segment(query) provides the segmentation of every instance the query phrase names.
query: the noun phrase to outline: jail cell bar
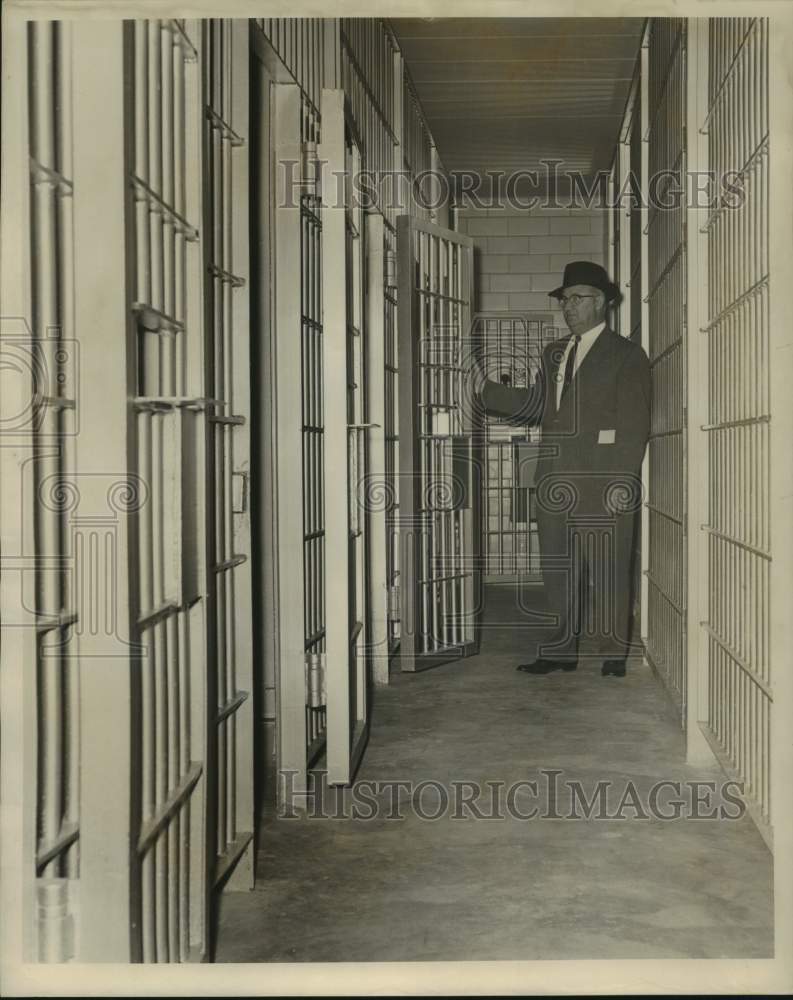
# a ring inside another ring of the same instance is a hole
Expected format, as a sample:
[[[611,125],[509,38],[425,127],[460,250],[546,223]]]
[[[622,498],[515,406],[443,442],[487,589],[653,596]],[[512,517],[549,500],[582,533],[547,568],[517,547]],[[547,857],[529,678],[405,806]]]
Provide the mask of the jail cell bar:
[[[400,258],[399,335],[401,364],[413,367],[412,380],[404,384],[401,408],[400,470],[411,492],[409,504],[401,497],[400,518],[403,557],[413,561],[410,571],[401,573],[402,616],[401,659],[403,670],[420,669],[444,658],[464,656],[466,645],[475,641],[475,603],[480,582],[477,543],[479,478],[472,446],[472,402],[465,363],[471,349],[470,330],[471,249],[468,239],[404,215],[399,221]]]
[[[293,387],[299,414],[291,414],[299,428],[299,441],[286,441],[287,431],[279,426],[280,448],[289,455],[300,449],[299,484],[287,489],[292,477],[282,467],[277,474],[279,496],[279,548],[283,553],[302,549],[297,575],[284,565],[279,571],[282,663],[278,690],[280,726],[279,766],[295,775],[294,791],[305,782],[306,769],[325,750],[327,725],[325,564],[326,560],[325,447],[323,336],[321,196],[317,164],[322,89],[338,74],[338,36],[336,20],[312,18],[265,18],[254,21],[252,44],[268,66],[278,61],[281,67],[273,69],[276,81],[276,159],[283,153],[297,168],[296,187],[289,185],[289,167],[276,172],[276,184],[287,183],[287,188],[276,190],[275,285],[278,289],[276,327],[281,332],[299,316],[295,357],[291,360],[279,342],[278,357],[274,360],[275,380],[279,388],[279,412],[287,421],[287,386]],[[300,528],[287,522],[285,509],[300,494]],[[288,648],[296,655],[299,642],[300,660],[286,668],[283,651]],[[292,606],[299,607],[299,616],[291,614]],[[294,213],[287,205],[297,202]],[[299,711],[299,724],[292,714]]]
[[[144,962],[187,961],[201,956],[206,948],[207,899],[251,840],[252,816],[245,769],[238,775],[237,756],[250,750],[244,706],[251,683],[237,613],[246,606],[246,587],[235,579],[234,569],[245,564],[247,543],[235,514],[244,514],[246,482],[238,480],[235,462],[245,458],[245,444],[233,433],[246,422],[235,410],[240,382],[232,352],[232,330],[243,353],[236,365],[247,370],[243,318],[232,298],[245,283],[232,268],[239,251],[231,224],[232,190],[241,182],[231,148],[242,144],[231,124],[231,66],[233,27],[230,22],[206,22],[201,39],[196,24],[137,20],[133,27],[134,104],[135,282],[138,475],[147,495],[138,515],[139,581],[138,633],[143,649],[140,674],[141,826],[138,841],[141,887],[140,955]],[[210,192],[202,206],[200,183]],[[199,134],[198,110],[203,108],[203,128]],[[205,236],[198,246],[199,219]],[[209,730],[204,730],[207,699]]]
[[[458,643],[461,637],[456,616],[462,601],[462,546],[460,513],[452,505],[452,492],[455,488],[451,470],[450,436],[459,432],[460,374],[459,331],[454,325],[461,302],[459,249],[427,233],[419,232],[417,236],[420,285],[418,290],[420,398],[419,453],[418,476],[423,487],[422,512],[425,518],[425,529],[422,533],[419,583],[421,594],[420,652],[430,652]]]
[[[326,88],[322,96],[322,143],[318,152],[321,165],[323,250],[322,273],[324,334],[322,370],[342,375],[323,384],[325,424],[325,456],[333,477],[326,492],[326,551],[325,582],[327,621],[327,750],[328,782],[338,785],[350,782],[364,747],[368,724],[368,686],[370,680],[368,530],[369,449],[367,339],[364,287],[367,272],[363,205],[355,189],[361,170],[360,140],[345,107],[344,91]]]
[[[32,369],[39,401],[35,431],[37,446],[34,465],[35,539],[28,540],[38,556],[35,575],[37,727],[39,744],[38,778],[36,793],[36,851],[35,862],[38,945],[37,958],[42,961],[64,961],[74,955],[73,889],[79,876],[80,715],[79,668],[74,638],[80,627],[75,600],[73,572],[68,565],[71,549],[71,516],[77,505],[74,452],[76,392],[74,381],[75,350],[72,197],[71,67],[72,63],[70,28],[66,23],[31,22],[28,26],[27,48],[30,102],[30,169],[31,233]]]
[[[624,273],[622,258],[622,252],[627,243],[623,230],[624,226],[623,211],[620,202],[620,194],[624,180],[624,161],[622,143],[618,142],[607,183],[609,209],[608,214],[608,240],[607,269],[615,280]],[[611,327],[616,333],[621,334],[624,324],[621,307],[611,306],[609,320]]]
[[[210,844],[214,841],[215,866],[211,876],[213,888],[222,884],[230,872],[233,886],[244,889],[252,886],[253,780],[249,762],[253,759],[251,593],[249,487],[250,466],[249,303],[246,285],[249,265],[248,220],[243,210],[248,198],[247,141],[242,131],[248,128],[248,25],[241,21],[213,20],[204,22],[204,147],[205,151],[204,252],[206,271],[206,394],[212,401],[209,422],[207,527],[209,540],[208,573],[210,616],[210,655],[209,696],[214,724],[209,740],[216,780],[215,824],[209,823]]]
[[[302,478],[304,550],[303,570],[304,590],[304,642],[306,661],[306,726],[307,760],[312,761],[324,747],[327,719],[324,674],[324,659],[326,651],[326,601],[325,592],[326,539],[324,478],[325,464],[323,329],[321,197],[314,184],[315,178],[312,172],[310,185],[302,190],[300,196],[301,233],[300,238],[301,268],[301,344],[303,456]],[[320,112],[303,99],[302,140],[304,148],[313,149],[318,130],[317,121]],[[307,170],[314,170],[314,164],[307,165]]]
[[[378,20],[361,18],[340,20],[341,81],[339,85],[348,99],[350,116],[359,136],[362,159],[372,191],[372,208],[378,209],[393,231],[396,215],[392,175],[397,165],[396,158],[398,145],[397,94],[402,75],[398,71],[397,50],[393,37]]]
[[[404,74],[402,86],[402,136],[404,183],[399,201],[404,211],[409,211],[418,218],[429,221],[433,219],[432,207],[425,202],[431,194],[426,179],[436,166],[433,159],[433,147],[430,131],[424,119],[418,97],[408,75]],[[419,184],[416,199],[413,195],[419,177],[425,179]]]
[[[534,508],[535,498],[533,486],[523,484],[521,472],[515,465],[516,444],[521,441],[538,442],[540,437],[538,427],[515,427],[498,418],[487,417],[485,426],[486,440],[485,444],[486,456],[484,489],[485,582],[496,582],[516,578],[539,580],[539,542]],[[473,337],[483,340],[489,378],[498,381],[506,378],[513,387],[525,387],[538,376],[544,346],[556,339],[559,333],[553,325],[551,315],[476,316]]]
[[[305,555],[300,584],[305,623],[301,672],[301,723],[296,723],[297,683],[282,663],[278,711],[291,720],[280,732],[279,753],[286,768],[296,774],[294,790],[305,780],[306,767],[326,747],[327,725],[326,559],[327,513],[325,506],[325,453],[327,433],[324,424],[323,312],[322,289],[318,282],[325,254],[316,167],[317,145],[321,140],[319,103],[323,87],[343,85],[365,170],[385,197],[369,206],[382,217],[384,232],[383,269],[383,354],[385,479],[387,500],[386,523],[386,609],[389,652],[396,650],[400,635],[398,530],[396,520],[399,507],[398,354],[396,331],[396,212],[389,174],[404,165],[403,110],[405,68],[394,37],[383,23],[359,19],[259,19],[251,30],[254,47],[271,67],[274,58],[283,65],[275,68],[277,102],[282,106],[276,120],[278,159],[283,155],[300,163],[300,235],[294,235],[290,209],[280,204],[276,211],[276,269],[278,329],[289,323],[293,275],[301,273],[299,304],[293,311],[301,316],[300,364],[291,368],[280,345],[276,379],[280,391],[294,384],[293,370],[301,371],[300,383],[293,386],[302,406],[301,429],[303,521],[302,540]],[[282,566],[279,575],[281,586],[281,650],[291,649],[293,624],[284,609],[297,599],[297,581],[290,582]],[[419,121],[412,149],[415,163],[430,163],[431,151],[427,130]],[[281,500],[279,547],[292,552],[297,544],[283,511],[287,501]],[[292,134],[291,114],[295,97],[285,94],[293,80],[298,91],[299,136]],[[279,427],[279,447],[294,451],[295,441],[286,444],[287,431]],[[286,469],[278,469],[278,485],[291,481]],[[371,384],[377,393],[379,378],[373,373]],[[370,592],[376,593],[377,580],[370,580]],[[296,748],[298,735],[306,750]]]
[[[345,179],[347,184],[345,250],[347,285],[347,435],[348,453],[347,465],[348,533],[348,564],[351,582],[348,595],[349,651],[352,680],[350,687],[352,727],[350,737],[353,748],[358,743],[359,731],[367,722],[367,690],[371,652],[369,648],[370,628],[368,600],[369,495],[370,447],[369,401],[367,392],[368,332],[365,326],[364,287],[366,272],[364,214],[361,199],[353,196],[353,184],[361,169],[361,152],[354,137],[348,134],[345,146]]]
[[[372,566],[371,592],[379,603],[381,586],[385,588],[385,609],[388,652],[393,653],[399,642],[399,574],[397,521],[399,505],[398,456],[398,358],[396,334],[396,173],[400,167],[402,123],[402,71],[401,58],[393,36],[376,20],[344,18],[340,22],[341,86],[349,101],[349,112],[360,139],[363,170],[373,192],[368,215],[382,219],[382,226],[376,230],[377,248],[369,246],[368,253],[377,257],[377,272],[372,271],[367,286],[369,303],[377,299],[377,315],[369,310],[370,342],[378,348],[382,340],[382,358],[378,362],[378,372],[371,371],[372,405],[377,407],[380,397],[379,383],[382,374],[382,422],[382,428],[373,427],[370,436],[371,445],[376,448],[376,439],[382,434],[385,456],[381,498],[372,502],[375,508],[383,505],[385,518],[385,579],[380,582],[378,566]],[[388,683],[388,663],[381,651],[375,651],[375,677],[379,682]],[[372,635],[373,642],[379,642],[379,636]]]
[[[319,734],[311,728],[310,711],[322,712],[321,740],[324,745],[324,706],[321,681],[321,658],[324,654],[324,571],[317,573],[308,560],[315,552],[324,561],[324,465],[321,396],[321,234],[314,165],[297,194],[287,164],[303,163],[307,173],[305,97],[296,83],[282,83],[273,88],[273,118],[275,154],[274,186],[273,283],[277,291],[273,304],[273,321],[278,347],[271,360],[279,416],[274,429],[273,480],[274,504],[278,512],[274,525],[276,574],[278,667],[274,678],[277,694],[277,769],[292,776],[291,786],[281,780],[276,793],[281,804],[306,788],[308,759]],[[263,56],[267,58],[266,39],[258,38]],[[307,451],[312,455],[312,465],[305,464]],[[312,679],[315,698],[308,695]]]
[[[198,50],[184,26],[176,21],[134,21],[133,31],[134,147],[131,181],[135,208],[135,287],[136,352],[137,474],[146,496],[138,514],[138,634],[142,647],[140,671],[140,830],[137,843],[141,886],[141,959],[146,962],[185,961],[203,946],[203,929],[191,926],[191,907],[200,907],[204,888],[203,864],[190,852],[191,841],[202,841],[205,786],[203,734],[196,732],[196,694],[203,692],[205,668],[202,606],[198,576],[200,535],[190,517],[191,498],[199,492],[196,446],[203,423],[201,364],[203,358],[198,265],[198,199],[192,163],[198,155],[198,137],[190,119],[199,97]]]
[[[685,197],[672,194],[686,175],[686,151],[684,147],[686,103],[686,19],[654,19],[649,41],[647,154],[650,178],[667,171],[649,208],[647,230],[649,272],[648,276],[649,344],[653,401],[649,451],[648,546],[648,611],[646,654],[685,717],[687,683],[684,645],[686,628],[685,541],[686,526],[685,427],[686,274]]]
[[[718,179],[732,170],[733,191],[720,190],[705,224],[708,289],[706,320],[699,335],[706,338],[709,376],[707,424],[703,428],[709,440],[709,517],[704,529],[708,536],[709,606],[705,628],[708,638],[707,733],[718,756],[745,784],[745,792],[761,832],[771,839],[770,764],[772,692],[770,653],[770,598],[771,544],[770,506],[769,179],[768,20],[761,18],[724,18],[709,21],[707,107],[701,129],[706,132],[709,167]]]
[[[396,229],[384,224],[384,425],[386,516],[386,570],[388,637],[389,651],[393,653],[398,647],[401,633],[399,535],[398,527],[400,502],[399,452],[399,364],[397,322],[397,298]]]
[[[335,19],[320,18],[288,17],[284,18],[260,18],[253,22],[272,48],[281,62],[299,86],[306,105],[318,111],[320,104],[322,88],[326,85],[327,78],[335,73],[335,59],[329,57],[335,42]]]

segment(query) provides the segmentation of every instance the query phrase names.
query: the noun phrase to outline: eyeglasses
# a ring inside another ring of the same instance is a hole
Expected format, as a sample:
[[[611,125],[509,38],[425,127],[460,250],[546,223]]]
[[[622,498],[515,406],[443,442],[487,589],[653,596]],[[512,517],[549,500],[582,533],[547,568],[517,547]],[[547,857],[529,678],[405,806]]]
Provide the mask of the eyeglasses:
[[[593,294],[579,294],[575,293],[568,296],[563,296],[559,298],[562,306],[569,304],[573,306],[578,306],[582,299],[598,297]]]

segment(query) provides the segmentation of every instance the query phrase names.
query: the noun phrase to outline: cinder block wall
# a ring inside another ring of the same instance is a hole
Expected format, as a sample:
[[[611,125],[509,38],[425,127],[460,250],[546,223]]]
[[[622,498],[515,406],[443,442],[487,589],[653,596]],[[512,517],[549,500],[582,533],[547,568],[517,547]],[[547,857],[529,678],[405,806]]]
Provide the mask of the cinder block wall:
[[[479,208],[462,207],[457,210],[457,229],[473,237],[476,248],[476,309],[480,311],[513,312],[540,311],[558,313],[558,304],[547,293],[560,284],[565,264],[574,259],[584,259],[603,264],[607,257],[608,226],[605,211],[578,207],[521,209],[512,207]]]

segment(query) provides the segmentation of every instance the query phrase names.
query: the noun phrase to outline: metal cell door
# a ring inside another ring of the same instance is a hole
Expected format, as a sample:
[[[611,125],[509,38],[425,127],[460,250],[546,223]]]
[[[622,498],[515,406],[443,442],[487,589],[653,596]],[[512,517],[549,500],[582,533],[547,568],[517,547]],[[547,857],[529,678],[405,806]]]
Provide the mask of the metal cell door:
[[[540,431],[538,427],[511,425],[502,418],[487,416],[483,428],[483,446],[487,455],[483,469],[483,568],[485,584],[519,580],[540,580],[538,528],[536,518],[536,490],[534,484],[534,471]],[[543,347],[558,338],[560,332],[554,325],[551,314],[489,314],[475,316],[473,326],[477,340],[483,340],[488,367],[487,376],[514,387],[525,387],[533,381],[540,366]]]
[[[146,962],[188,961],[206,957],[211,896],[236,865],[235,882],[247,886],[251,880],[252,798],[251,764],[249,535],[246,510],[247,424],[247,307],[245,281],[247,250],[231,207],[246,185],[244,143],[233,127],[246,120],[247,82],[239,47],[246,37],[237,22],[136,21],[131,38],[135,122],[133,186],[135,207],[136,429],[137,473],[149,492],[137,520],[140,613],[137,622],[143,654],[140,678],[140,925],[139,957]],[[238,53],[232,77],[232,49]]]
[[[205,410],[202,400],[198,228],[199,199],[193,163],[199,152],[193,112],[199,91],[197,26],[161,21],[135,21],[131,37],[134,126],[132,183],[135,208],[134,311],[136,339],[135,449],[137,474],[149,495],[137,517],[137,563],[139,575],[137,629],[142,650],[139,693],[140,757],[140,828],[137,847],[140,876],[140,940],[134,951],[143,962],[171,962],[201,957],[207,945],[203,915],[206,887],[203,859],[190,848],[203,840],[206,781],[206,750],[201,725],[206,664],[204,636],[205,622],[200,573],[202,536],[193,516],[204,498],[197,482],[202,468]]]
[[[478,652],[477,618],[481,604],[480,529],[480,454],[474,438],[474,414],[469,364],[472,355],[471,300],[473,285],[473,243],[469,238],[409,216],[400,216],[397,227],[398,263],[398,328],[400,367],[405,374],[400,386],[400,524],[402,630],[400,651],[402,671],[416,671]]]
[[[364,212],[361,199],[353,194],[362,163],[360,140],[346,111],[343,90],[322,90],[322,142],[318,152],[322,171],[322,217],[323,249],[322,268],[325,465],[326,552],[325,567],[326,620],[327,752],[328,781],[337,785],[351,781],[368,737],[368,689],[370,681],[371,652],[369,648],[368,553],[369,518],[366,497],[369,463],[369,438],[364,284],[366,271]]]
[[[251,528],[248,498],[250,469],[249,299],[246,281],[249,267],[247,130],[249,124],[248,27],[245,21],[213,20],[204,23],[206,57],[204,62],[205,226],[204,257],[206,272],[206,392],[212,402],[207,459],[207,551],[210,619],[209,732],[208,749],[214,781],[214,815],[208,822],[211,886],[220,887],[231,871],[235,888],[253,887],[253,767],[252,658]]]

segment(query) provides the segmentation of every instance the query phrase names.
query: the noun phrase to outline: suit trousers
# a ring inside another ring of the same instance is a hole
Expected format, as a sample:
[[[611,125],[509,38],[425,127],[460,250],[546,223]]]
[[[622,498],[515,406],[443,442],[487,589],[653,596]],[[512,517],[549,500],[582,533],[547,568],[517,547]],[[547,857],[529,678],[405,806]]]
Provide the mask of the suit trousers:
[[[548,659],[577,659],[579,638],[583,634],[592,640],[604,659],[625,659],[631,650],[632,612],[635,592],[634,577],[639,522],[638,509],[615,514],[599,504],[591,506],[588,511],[553,510],[538,504],[537,515],[541,566],[547,609],[556,618],[550,634],[539,646],[539,656]]]

